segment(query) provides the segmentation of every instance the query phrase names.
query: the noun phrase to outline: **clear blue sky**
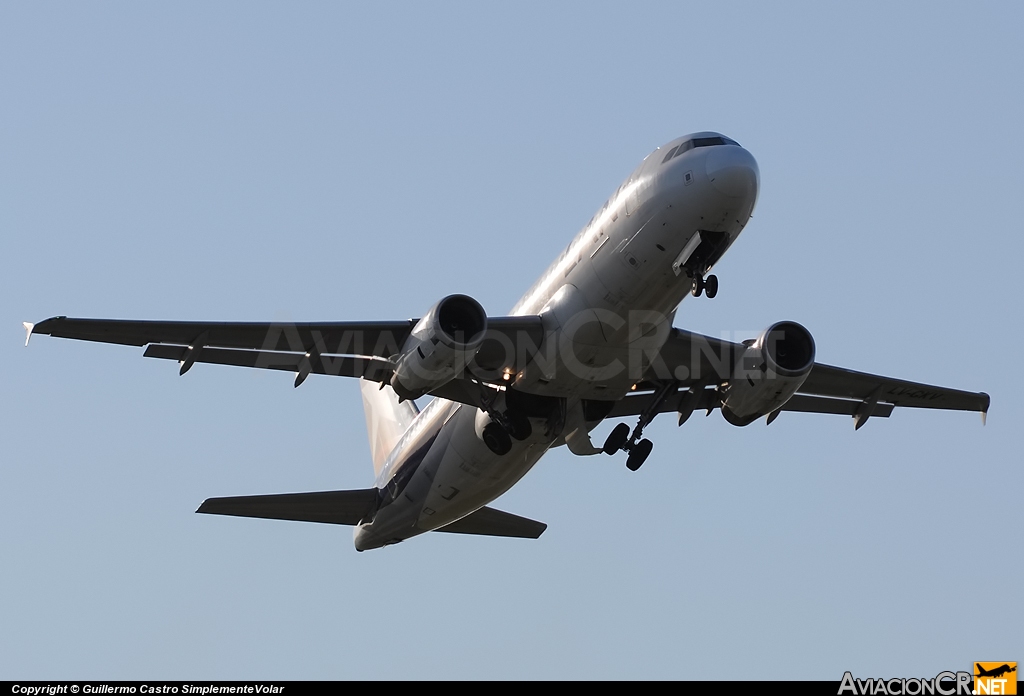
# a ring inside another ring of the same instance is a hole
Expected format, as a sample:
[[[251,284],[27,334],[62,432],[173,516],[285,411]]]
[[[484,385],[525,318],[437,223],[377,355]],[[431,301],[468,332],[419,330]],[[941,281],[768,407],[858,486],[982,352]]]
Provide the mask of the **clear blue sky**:
[[[0,678],[721,678],[811,678],[929,676],[979,660],[1022,660],[1021,533],[1022,312],[1022,4],[581,3],[491,4],[4,3],[0,7],[0,433]],[[900,411],[855,433],[849,418],[794,414],[736,429],[716,414],[677,427],[669,416],[653,425],[654,455],[635,475],[616,457],[576,458],[563,449],[549,455],[496,506],[550,524],[539,542],[430,535],[385,550],[356,554],[349,528],[203,517],[192,512],[208,496],[364,487],[373,479],[358,388],[348,380],[314,376],[296,391],[289,375],[201,365],[179,379],[175,365],[142,358],[142,350],[37,337],[26,351],[20,322],[54,316],[218,320],[400,319],[419,315],[446,293],[471,293],[493,314],[503,314],[642,158],[672,137],[703,129],[723,131],[759,160],[763,184],[754,219],[718,268],[720,296],[683,303],[678,326],[743,339],[776,320],[795,319],[813,331],[821,362],[992,394],[988,427],[974,414]]]

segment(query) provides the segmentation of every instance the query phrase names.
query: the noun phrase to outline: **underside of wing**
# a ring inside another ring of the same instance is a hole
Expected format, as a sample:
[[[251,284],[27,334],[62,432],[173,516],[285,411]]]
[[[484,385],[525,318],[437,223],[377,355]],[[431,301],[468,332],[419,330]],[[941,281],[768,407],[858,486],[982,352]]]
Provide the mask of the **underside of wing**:
[[[808,349],[801,354],[807,358],[802,367],[771,378],[777,371],[768,369],[764,346],[767,337],[785,343],[782,333],[773,338],[769,333],[783,326],[798,333],[807,331],[793,323],[781,323],[773,326],[757,339],[735,343],[674,328],[664,346],[650,362],[644,379],[633,393],[611,406],[610,417],[679,411],[681,422],[695,410],[722,408],[740,391],[750,395],[744,405],[750,407],[753,415],[741,419],[725,414],[734,424],[745,425],[759,414],[773,420],[779,412],[787,411],[850,415],[858,428],[870,417],[888,417],[895,407],[906,407],[987,412],[990,404],[989,395],[902,380],[822,364],[813,361],[813,340],[806,334]],[[764,395],[764,407],[758,410],[755,404],[759,388]]]
[[[303,367],[304,362],[308,362],[310,373],[336,376],[359,377],[374,381],[380,381],[390,369],[391,363],[385,359],[361,356],[321,355],[315,360],[309,361],[303,352],[272,351],[214,348],[203,348],[194,361],[202,363],[277,370],[298,373]],[[150,344],[144,352],[144,357],[160,358],[184,362],[189,356],[189,346]]]
[[[871,399],[901,407],[908,407],[987,412],[990,404],[990,396],[985,393],[976,393],[885,377],[816,363],[800,389],[802,393],[862,401]]]
[[[296,387],[310,374],[356,377],[383,383],[392,375],[396,359],[417,321],[290,323],[134,321],[57,317],[26,327],[31,334],[147,347],[144,356],[179,361],[182,374],[197,362],[296,372]],[[737,378],[737,369],[755,341],[736,343],[675,328],[650,363],[636,393],[613,404],[610,417],[673,411],[685,412],[722,407],[722,394]],[[817,363],[809,363],[802,382],[782,406],[775,406],[765,412],[790,411],[853,415],[860,426],[870,416],[887,417],[895,406],[987,412],[990,400],[988,395],[896,379]],[[479,406],[490,396],[483,393],[487,375],[516,372],[530,363],[545,338],[540,316],[488,318],[486,335],[466,373],[426,392],[430,395]],[[673,388],[662,391],[659,387],[668,384]]]
[[[41,334],[55,337],[146,347],[144,356],[177,361],[182,375],[197,363],[228,365],[295,372],[297,387],[310,374],[356,377],[378,382],[388,380],[418,320],[371,322],[270,323],[250,322],[189,322],[137,321],[54,317],[34,325],[25,323],[30,335]],[[475,405],[480,403],[483,377],[518,371],[530,360],[543,342],[544,334],[540,318],[535,316],[488,317],[486,332],[464,374],[427,392],[432,395]]]

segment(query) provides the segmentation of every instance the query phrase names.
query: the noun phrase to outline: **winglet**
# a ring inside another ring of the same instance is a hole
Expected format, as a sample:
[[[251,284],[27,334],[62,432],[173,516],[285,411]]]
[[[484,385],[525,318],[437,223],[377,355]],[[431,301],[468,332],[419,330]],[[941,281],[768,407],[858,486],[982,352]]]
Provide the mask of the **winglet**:
[[[25,346],[28,347],[29,343],[33,330],[35,326],[33,323],[27,322],[23,322],[23,326],[26,331],[26,337]]]
[[[984,398],[984,406],[981,412],[981,417],[983,426],[985,426],[987,421],[987,413],[990,403],[990,397],[987,393],[981,392],[981,393]]]

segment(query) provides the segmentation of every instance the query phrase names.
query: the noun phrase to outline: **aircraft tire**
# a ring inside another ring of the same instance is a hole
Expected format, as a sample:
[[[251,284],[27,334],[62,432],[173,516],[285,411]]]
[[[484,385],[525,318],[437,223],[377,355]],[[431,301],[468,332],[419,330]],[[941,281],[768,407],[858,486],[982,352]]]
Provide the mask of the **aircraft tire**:
[[[607,455],[613,455],[620,450],[627,440],[629,436],[629,426],[624,423],[620,423],[612,430],[604,443],[603,450]]]
[[[719,282],[716,275],[709,275],[705,280],[705,294],[710,299],[714,298],[717,294],[719,287]]]
[[[492,422],[484,427],[482,434],[483,441],[490,450],[495,454],[501,456],[508,453],[511,449],[512,443],[509,433],[497,423]]]
[[[643,439],[634,446],[629,453],[626,465],[629,470],[634,471],[638,470],[646,460],[653,448],[653,443],[647,439]]]
[[[518,413],[510,413],[506,415],[509,428],[509,435],[513,438],[519,441],[525,440],[531,436],[532,432],[532,425],[527,417]]]
[[[693,284],[691,288],[691,295],[695,297],[700,297],[704,289],[704,279],[698,275],[693,278]]]

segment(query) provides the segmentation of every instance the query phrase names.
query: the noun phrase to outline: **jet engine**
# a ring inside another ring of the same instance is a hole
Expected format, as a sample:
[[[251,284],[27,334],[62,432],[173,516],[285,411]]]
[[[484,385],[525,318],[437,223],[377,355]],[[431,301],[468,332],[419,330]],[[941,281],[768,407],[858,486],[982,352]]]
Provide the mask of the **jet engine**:
[[[390,383],[397,394],[404,399],[415,399],[449,382],[459,374],[474,357],[481,345],[487,328],[487,316],[481,305],[473,298],[463,295],[451,295],[439,301],[416,324],[399,353]]]
[[[779,322],[769,327],[743,351],[734,368],[734,374],[721,389],[722,397],[721,411],[726,420],[733,425],[744,426],[782,407],[804,383],[814,364],[815,346],[813,339],[805,328],[794,322]]]

